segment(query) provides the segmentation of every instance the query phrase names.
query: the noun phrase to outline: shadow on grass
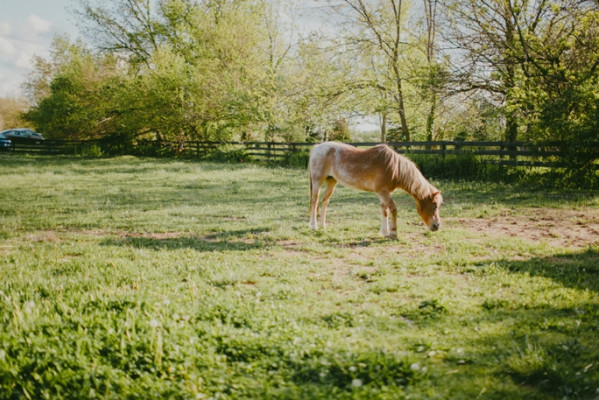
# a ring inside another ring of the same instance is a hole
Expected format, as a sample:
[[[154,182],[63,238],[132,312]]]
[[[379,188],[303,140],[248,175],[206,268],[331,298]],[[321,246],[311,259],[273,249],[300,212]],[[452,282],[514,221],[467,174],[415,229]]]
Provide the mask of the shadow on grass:
[[[256,236],[261,233],[268,232],[270,228],[257,228],[232,231],[226,231],[200,236],[180,236],[177,234],[168,233],[164,234],[157,233],[137,234],[116,238],[111,238],[104,241],[100,244],[107,246],[124,246],[138,248],[145,248],[155,250],[172,250],[189,249],[201,252],[244,251],[259,249],[264,249],[273,246],[275,242]]]
[[[582,296],[578,302],[572,294],[565,302],[559,299],[530,304],[521,302],[516,298],[487,299],[481,305],[481,311],[473,316],[477,325],[490,326],[499,324],[504,327],[496,334],[479,336],[473,335],[473,353],[465,355],[461,354],[454,359],[447,357],[446,362],[468,365],[472,369],[481,368],[493,371],[518,385],[517,393],[506,387],[498,387],[494,393],[485,393],[492,398],[558,399],[567,398],[595,398],[599,384],[599,366],[596,361],[599,356],[596,335],[599,324],[599,301],[589,301],[587,296]],[[512,273],[548,278],[562,286],[583,292],[599,292],[599,251],[593,247],[583,251],[521,260],[504,260],[496,264]]]
[[[570,253],[558,254],[545,257],[537,257],[526,260],[505,260],[498,262],[498,265],[512,272],[528,274],[531,276],[539,276],[549,278],[566,287],[585,290],[586,289],[599,292],[599,249],[595,248],[587,248],[589,249],[576,253]]]
[[[327,245],[339,248],[350,248],[348,249],[363,248],[384,244],[388,245],[392,245],[397,244],[397,240],[380,236],[370,236],[372,237],[358,238],[360,239],[352,238],[344,239],[333,237],[327,239]]]
[[[468,204],[498,204],[506,206],[535,207],[541,205],[545,207],[562,207],[569,203],[578,204],[597,201],[597,190],[553,188],[541,185],[543,184],[534,185],[528,182],[512,183],[476,182],[466,180],[457,182],[447,181],[435,182],[443,194],[446,205],[456,201]]]
[[[456,378],[466,380],[475,379],[485,374],[490,374],[501,380],[510,381],[515,385],[498,385],[487,391],[484,398],[493,399],[522,399],[555,400],[567,398],[588,399],[594,398],[599,382],[599,369],[596,362],[598,354],[596,344],[596,330],[599,305],[590,303],[580,303],[576,308],[543,306],[532,308],[512,308],[508,306],[498,309],[486,310],[474,317],[477,325],[490,325],[506,323],[505,329],[497,334],[478,336],[474,333],[468,340],[471,344],[469,350],[456,354],[448,354],[444,361],[450,366],[456,366]],[[469,394],[476,398],[476,386],[462,388],[463,391],[474,390]]]
[[[509,303],[490,310],[485,309],[478,323],[497,323],[508,321],[509,328],[497,335],[483,336],[473,341],[473,347],[476,351],[453,359],[449,356],[445,361],[466,364],[472,368],[481,367],[512,381],[519,387],[518,393],[500,392],[506,388],[498,387],[496,393],[486,393],[492,398],[560,399],[567,398],[594,398],[599,382],[599,369],[596,363],[598,352],[596,344],[596,332],[599,313],[599,304],[583,302],[571,307],[553,307],[549,305],[540,305],[536,307],[514,307]]]

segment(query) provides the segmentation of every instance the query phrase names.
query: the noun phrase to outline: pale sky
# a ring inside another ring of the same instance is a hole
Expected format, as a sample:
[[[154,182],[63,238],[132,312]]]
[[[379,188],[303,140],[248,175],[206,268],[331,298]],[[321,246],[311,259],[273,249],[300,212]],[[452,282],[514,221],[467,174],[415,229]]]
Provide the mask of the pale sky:
[[[79,6],[79,0],[0,0],[0,97],[13,97],[21,95],[21,85],[31,70],[32,59],[36,56],[48,57],[51,43],[55,36],[65,34],[74,40],[80,37],[78,29],[71,11]],[[284,0],[280,3],[290,4],[293,11],[304,15],[299,15],[300,29],[322,29],[322,24],[318,24],[313,19],[316,10],[322,6],[322,2],[315,0]],[[282,0],[274,0],[275,4]]]
[[[21,84],[31,70],[32,59],[36,55],[46,57],[53,39],[56,35],[67,35],[74,40],[79,36],[73,18],[68,11],[77,5],[77,0],[0,0],[0,97],[13,97],[21,94]]]

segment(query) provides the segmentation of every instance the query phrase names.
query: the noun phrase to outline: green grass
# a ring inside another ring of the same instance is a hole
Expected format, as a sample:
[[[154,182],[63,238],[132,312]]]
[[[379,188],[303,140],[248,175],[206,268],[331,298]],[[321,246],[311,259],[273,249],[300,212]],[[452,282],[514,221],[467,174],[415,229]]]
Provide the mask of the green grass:
[[[598,220],[599,196],[596,192],[529,189],[514,185],[435,181],[445,196],[442,231],[428,233],[416,213],[414,201],[404,193],[394,195],[399,209],[399,241],[378,237],[379,207],[375,195],[340,187],[331,200],[328,229],[312,233],[308,227],[307,171],[256,166],[132,158],[92,159],[1,156],[0,167],[0,399],[113,398],[322,399],[590,399],[599,396],[599,250],[591,237],[588,245],[567,246],[547,240],[474,229],[472,223],[501,222],[502,216],[527,220],[541,211],[579,211],[580,226]],[[571,222],[557,220],[558,228]]]

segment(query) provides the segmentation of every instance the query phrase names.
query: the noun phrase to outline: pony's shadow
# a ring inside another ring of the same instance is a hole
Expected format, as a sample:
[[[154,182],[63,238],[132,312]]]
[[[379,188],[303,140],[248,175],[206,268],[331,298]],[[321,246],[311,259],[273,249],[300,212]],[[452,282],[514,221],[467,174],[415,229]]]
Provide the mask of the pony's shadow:
[[[350,241],[346,243],[337,243],[344,247],[356,248],[369,247],[374,245],[385,244],[393,244],[398,243],[396,239],[389,238],[381,236],[377,236],[379,237],[374,237],[364,238],[360,240],[356,240]]]
[[[325,241],[327,245],[343,248],[363,248],[378,245],[388,244],[392,244],[397,243],[397,240],[381,236],[380,235],[350,239],[339,239],[333,235],[329,235],[321,230],[320,230],[313,233],[316,237]]]
[[[149,249],[158,251],[163,250],[176,250],[187,249],[204,252],[245,251],[257,249],[264,249],[272,246],[273,242],[264,238],[258,237],[255,235],[270,231],[270,228],[256,228],[243,230],[227,231],[202,235],[181,235],[170,233],[144,233],[126,234],[117,238],[109,238],[100,244],[107,246],[118,246]]]

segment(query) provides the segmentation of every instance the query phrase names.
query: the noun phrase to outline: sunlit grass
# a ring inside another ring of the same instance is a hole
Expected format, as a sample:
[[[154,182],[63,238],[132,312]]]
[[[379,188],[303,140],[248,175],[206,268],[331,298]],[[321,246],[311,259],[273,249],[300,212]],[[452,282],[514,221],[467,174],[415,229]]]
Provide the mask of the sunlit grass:
[[[0,321],[0,398],[308,398],[533,399],[594,398],[599,388],[597,332],[599,328],[599,256],[597,246],[567,247],[543,240],[474,229],[462,219],[477,221],[528,218],[540,209],[579,209],[596,216],[599,199],[596,193],[529,191],[514,185],[434,182],[445,193],[444,228],[435,234],[425,231],[409,195],[395,194],[399,210],[399,241],[378,237],[379,211],[376,196],[340,187],[331,200],[328,229],[314,233],[308,229],[307,172],[301,170],[125,157],[108,159],[1,157],[0,161]]]

